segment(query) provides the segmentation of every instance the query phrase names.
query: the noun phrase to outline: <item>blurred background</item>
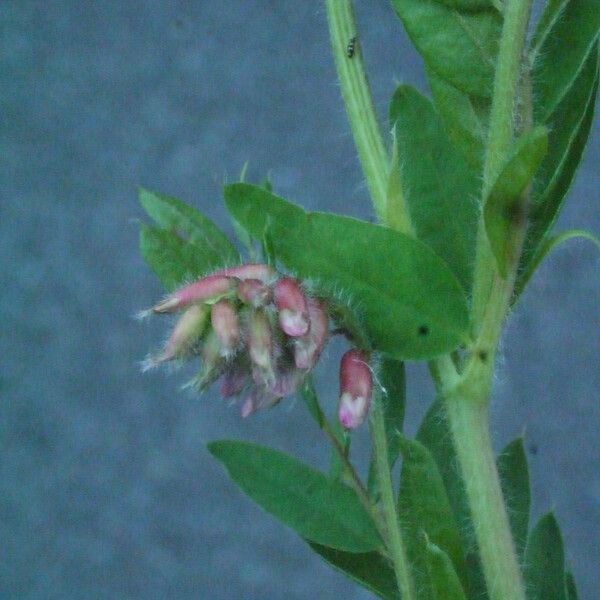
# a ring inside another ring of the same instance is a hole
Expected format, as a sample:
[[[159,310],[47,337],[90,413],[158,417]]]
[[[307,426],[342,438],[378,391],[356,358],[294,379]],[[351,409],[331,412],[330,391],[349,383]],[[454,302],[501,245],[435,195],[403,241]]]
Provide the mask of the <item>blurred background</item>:
[[[140,373],[138,362],[162,341],[168,325],[161,319],[140,324],[132,316],[161,296],[162,288],[138,255],[138,184],[192,203],[231,234],[221,197],[222,183],[235,180],[247,160],[251,182],[270,174],[276,192],[307,207],[370,218],[372,214],[343,109],[330,53],[324,10],[320,2],[279,2],[262,0],[101,2],[3,0],[0,4],[0,304],[0,598],[197,599],[364,599],[371,597],[321,562],[298,537],[245,499],[203,447],[207,440],[229,437],[259,441],[290,452],[317,466],[327,465],[326,445],[299,401],[287,400],[276,409],[242,421],[236,409],[209,395],[199,398],[179,390],[188,373]],[[600,283],[598,252],[591,245],[576,241],[557,250],[541,268],[510,319],[497,376],[493,406],[493,431],[496,448],[525,431],[533,486],[533,518],[554,509],[563,528],[568,561],[575,574],[582,599],[591,599],[597,584],[600,477],[599,411]],[[426,90],[420,62],[386,0],[357,0],[360,39],[381,120],[398,81]],[[600,130],[596,123],[590,147],[558,227],[587,227],[599,234]],[[423,366],[410,365],[407,430],[412,436],[433,395]],[[323,399],[331,411],[337,397],[336,369],[341,346],[333,346],[320,370]],[[366,449],[363,433],[356,449]]]

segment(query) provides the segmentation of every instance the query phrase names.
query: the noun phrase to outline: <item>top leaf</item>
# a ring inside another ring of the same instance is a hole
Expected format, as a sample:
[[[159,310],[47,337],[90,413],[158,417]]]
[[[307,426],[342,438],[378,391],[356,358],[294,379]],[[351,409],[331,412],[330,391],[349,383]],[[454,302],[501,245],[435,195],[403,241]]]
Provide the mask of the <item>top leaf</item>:
[[[484,216],[487,235],[501,275],[506,275],[511,249],[509,242],[513,221],[526,217],[519,206],[521,195],[530,183],[546,152],[548,140],[546,128],[538,127],[520,137],[515,143],[508,159],[493,185],[484,205]]]
[[[401,166],[403,191],[408,203],[410,215],[419,239],[431,246],[433,250],[447,262],[467,292],[471,290],[472,268],[474,261],[474,249],[479,210],[477,200],[480,184],[478,174],[455,149],[448,138],[442,122],[429,100],[412,87],[400,85],[395,92],[390,107],[390,124],[395,127]]]
[[[256,238],[260,238],[268,222],[276,256],[289,269],[320,284],[324,293],[344,292],[351,295],[364,315],[365,327],[375,348],[398,359],[428,359],[453,349],[467,340],[468,312],[465,296],[457,280],[443,261],[423,243],[388,228],[337,215],[321,213],[307,213],[300,208],[257,187],[244,184],[234,184],[225,187],[225,198],[229,211]]]
[[[536,32],[535,43],[532,53],[534,61],[532,75],[534,85],[535,111],[536,120],[545,123],[554,110],[571,88],[594,44],[600,28],[600,8],[597,0],[570,0],[566,3],[550,2],[540,22],[540,29]]]
[[[139,201],[146,212],[161,228],[170,230],[191,243],[202,247],[208,259],[218,265],[235,263],[239,261],[239,255],[229,240],[214,223],[190,206],[176,199],[140,188],[139,195]]]
[[[481,11],[457,10],[458,2],[454,8],[433,0],[392,0],[392,4],[403,22],[407,32],[428,67],[457,88],[471,95],[489,97],[492,91],[496,58],[503,17],[493,8]]]

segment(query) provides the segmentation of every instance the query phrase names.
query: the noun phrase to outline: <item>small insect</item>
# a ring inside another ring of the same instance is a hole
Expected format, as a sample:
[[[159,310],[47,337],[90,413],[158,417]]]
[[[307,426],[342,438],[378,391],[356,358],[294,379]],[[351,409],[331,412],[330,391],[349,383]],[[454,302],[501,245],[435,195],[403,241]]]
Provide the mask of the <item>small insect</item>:
[[[347,45],[346,52],[347,58],[351,58],[355,55],[357,37],[353,36],[349,41]]]

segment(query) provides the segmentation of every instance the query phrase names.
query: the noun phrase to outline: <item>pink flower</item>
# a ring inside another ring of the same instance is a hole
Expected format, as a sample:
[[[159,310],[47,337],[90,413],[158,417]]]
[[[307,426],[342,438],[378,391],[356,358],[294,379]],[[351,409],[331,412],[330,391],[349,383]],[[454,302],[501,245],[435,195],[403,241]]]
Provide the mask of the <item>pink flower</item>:
[[[372,392],[372,375],[365,354],[355,348],[346,352],[341,359],[340,368],[340,397],[338,409],[338,417],[341,424],[347,429],[355,429],[364,421],[369,409]]]
[[[222,275],[210,275],[180,288],[168,296],[162,301],[155,305],[151,310],[155,313],[170,313],[178,311],[194,303],[204,302],[213,300],[223,296],[231,292],[235,287],[236,283],[235,279]]]
[[[238,315],[237,311],[232,302],[226,299],[221,299],[212,306],[211,313],[211,321],[212,327],[221,344],[221,354],[225,357],[232,356],[235,352],[240,342],[240,329]]]
[[[307,334],[310,324],[306,298],[297,280],[289,277],[284,277],[277,281],[274,288],[274,299],[278,312],[279,322],[282,329],[288,336],[297,337]]]

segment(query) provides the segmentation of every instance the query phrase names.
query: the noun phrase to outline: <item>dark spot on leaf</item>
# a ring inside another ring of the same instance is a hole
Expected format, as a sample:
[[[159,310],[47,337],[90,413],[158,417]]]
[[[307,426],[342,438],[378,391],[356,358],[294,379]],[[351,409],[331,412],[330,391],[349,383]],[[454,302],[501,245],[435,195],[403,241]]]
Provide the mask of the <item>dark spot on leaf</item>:
[[[479,350],[477,354],[479,359],[483,362],[486,362],[488,358],[488,352],[485,350]]]
[[[420,336],[424,336],[428,335],[429,331],[429,327],[426,325],[420,325],[418,329],[418,335]]]

